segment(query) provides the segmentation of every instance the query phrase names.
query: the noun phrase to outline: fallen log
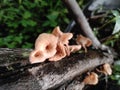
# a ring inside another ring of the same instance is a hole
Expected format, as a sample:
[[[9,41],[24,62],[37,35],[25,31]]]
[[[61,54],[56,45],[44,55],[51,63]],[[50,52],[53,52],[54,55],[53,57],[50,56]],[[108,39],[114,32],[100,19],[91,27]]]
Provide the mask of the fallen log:
[[[50,89],[54,90],[57,88],[58,88],[66,83],[70,83],[74,78],[80,75],[81,75],[87,71],[91,70],[102,64],[106,63],[110,63],[110,65],[113,61],[113,55],[104,52],[92,50],[88,50],[88,53],[76,53],[72,54],[68,57],[66,57],[63,59],[57,62],[47,62],[36,64],[30,64],[28,60],[28,56],[31,50],[17,49],[10,49],[4,50],[5,48],[0,50],[0,90],[50,90]],[[11,58],[11,55],[15,56]],[[2,51],[6,51],[4,52],[2,54]]]
[[[28,61],[28,59],[29,53],[33,50],[31,49],[18,49],[20,48],[14,49],[4,48],[0,48],[0,67],[4,66],[8,66],[14,64],[19,63],[23,65],[30,63]]]

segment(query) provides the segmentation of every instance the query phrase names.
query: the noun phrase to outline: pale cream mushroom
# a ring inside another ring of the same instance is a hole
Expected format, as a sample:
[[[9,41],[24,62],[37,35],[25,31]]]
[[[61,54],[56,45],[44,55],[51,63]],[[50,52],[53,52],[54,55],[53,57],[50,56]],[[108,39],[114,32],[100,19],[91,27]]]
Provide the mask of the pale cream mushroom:
[[[64,33],[59,29],[61,28],[57,27],[53,30],[52,34],[56,36],[57,38],[58,36],[58,40],[57,49],[56,47],[57,51],[56,53],[53,57],[49,58],[49,61],[56,61],[60,60],[66,56],[69,56],[71,52],[75,52],[81,49],[81,45],[69,45],[69,41],[73,36],[73,34],[71,33]]]
[[[105,74],[106,75],[111,75],[112,74],[112,70],[110,64],[106,63],[101,67],[100,71],[98,68],[97,71]]]
[[[55,28],[52,33],[54,35],[57,37],[58,37],[57,51],[55,55],[53,57],[49,58],[49,61],[56,61],[60,60],[66,56],[69,56],[71,52],[75,52],[81,49],[81,45],[69,45],[69,41],[73,36],[73,34],[71,33],[64,33],[60,30],[59,26]]]
[[[52,34],[58,37],[62,37],[60,36],[64,33],[60,30],[60,27],[58,26],[54,28],[52,32]]]
[[[82,46],[80,45],[69,45],[70,52],[74,52],[73,53],[80,50]]]
[[[92,41],[88,38],[85,37],[81,35],[78,35],[76,39],[76,43],[79,45],[83,45],[82,46],[85,50],[85,52],[87,52],[87,48],[85,47],[90,47],[88,46],[92,45]]]
[[[73,34],[71,33],[63,33],[60,29],[58,25],[53,31],[52,34],[56,36],[57,38],[58,36],[59,41],[63,43],[64,45],[68,45],[69,44],[69,40],[73,37]]]
[[[80,48],[81,50],[81,45],[69,45],[69,41],[73,36],[73,34],[71,33],[63,33],[62,30],[61,32],[59,27],[58,27],[57,27],[53,30],[52,34],[48,34],[46,33],[40,34],[36,40],[35,45],[35,50],[32,51],[29,57],[30,62],[32,63],[36,63],[43,62],[47,59],[50,61],[56,61],[60,60],[66,56],[69,56],[71,52],[75,52],[79,50]]]
[[[43,33],[44,34],[40,34],[36,40],[35,45],[35,50],[32,51],[29,57],[30,63],[36,63],[43,62],[47,59],[53,56],[54,56],[57,51],[56,49],[58,41],[58,38],[55,36],[51,34]]]
[[[60,60],[66,56],[69,56],[70,55],[69,44],[68,46],[69,42],[69,41],[73,36],[73,34],[71,33],[64,33],[59,29],[61,28],[57,27],[53,30],[52,34],[56,36],[57,38],[58,36],[58,41],[56,50],[57,50],[56,54],[52,57],[49,58],[49,61],[56,61]]]
[[[98,75],[96,73],[92,72],[87,76],[86,76],[84,80],[83,81],[84,84],[87,85],[96,85],[98,82]]]
[[[49,58],[49,61],[58,61],[65,57],[66,55],[65,46],[60,42],[58,42],[56,50],[57,50],[56,54],[52,57]]]

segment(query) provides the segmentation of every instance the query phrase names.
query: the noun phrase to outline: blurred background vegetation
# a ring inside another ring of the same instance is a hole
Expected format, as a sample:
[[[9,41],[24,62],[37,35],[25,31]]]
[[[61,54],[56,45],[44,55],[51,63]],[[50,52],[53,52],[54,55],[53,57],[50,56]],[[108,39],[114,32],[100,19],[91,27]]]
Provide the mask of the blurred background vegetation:
[[[52,0],[0,0],[0,32],[1,30],[0,37],[0,47],[15,48],[33,48],[34,46],[34,42],[37,37],[40,33],[46,32],[50,32],[54,29],[53,28],[59,25],[63,31],[66,28],[70,21],[70,17],[67,10],[61,1],[62,0],[56,0],[58,1]],[[79,4],[81,5],[85,5],[83,3],[84,0],[79,0]]]
[[[33,45],[36,38],[40,33],[47,32],[51,32],[52,29],[58,25],[62,27],[60,28],[65,28],[66,26],[69,22],[67,11],[61,2],[61,0],[56,0],[58,1],[52,0],[1,0],[0,3],[0,32],[1,30],[0,37],[0,47],[17,48],[33,48]]]
[[[51,32],[54,28],[55,27],[59,25],[62,30],[66,29],[67,25],[69,24],[72,19],[71,19],[70,15],[65,7],[61,1],[61,0],[15,0],[0,0],[0,47],[3,48],[34,48],[34,44],[35,40],[40,33],[47,32],[47,33]],[[103,8],[99,8],[99,9],[92,11],[92,13],[93,17],[90,17],[89,22],[95,34],[101,41],[103,43],[115,49],[115,50],[118,54],[117,59],[116,57],[117,63],[116,62],[113,68],[114,70],[113,76],[112,74],[111,78],[112,80],[116,80],[119,85],[120,83],[120,51],[120,25],[120,9],[114,10],[108,10],[103,13],[103,11],[101,14],[100,10]],[[79,4],[83,9],[89,0],[77,0]],[[105,15],[102,17],[97,19],[96,20],[94,16],[97,15],[102,15],[100,14]],[[99,1],[101,0],[97,0]]]

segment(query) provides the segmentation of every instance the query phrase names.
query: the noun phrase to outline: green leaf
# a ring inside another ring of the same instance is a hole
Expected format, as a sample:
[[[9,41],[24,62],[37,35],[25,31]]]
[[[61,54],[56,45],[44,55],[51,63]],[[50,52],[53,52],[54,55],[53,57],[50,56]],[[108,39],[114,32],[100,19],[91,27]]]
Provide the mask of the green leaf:
[[[25,27],[30,26],[36,26],[37,23],[35,21],[31,20],[21,20],[22,27],[23,26]]]
[[[15,42],[21,44],[22,42],[23,37],[24,36],[20,35],[14,38],[14,40]]]
[[[28,23],[28,21],[26,20],[21,20],[21,22],[22,26],[27,27]]]
[[[117,16],[116,19],[115,26],[112,34],[114,34],[120,31],[120,16]]]
[[[51,21],[50,24],[51,27],[53,27],[57,26],[57,22],[55,21]]]
[[[70,22],[68,18],[64,18],[64,20],[67,24],[68,23]]]
[[[14,29],[18,27],[19,23],[17,22],[12,22],[14,23],[9,22],[5,23],[10,27],[13,27]]]
[[[36,22],[32,20],[28,20],[28,25],[32,26],[36,26],[37,23]]]
[[[25,43],[22,47],[23,48],[29,48],[33,46],[33,44],[26,42]]]
[[[50,24],[50,22],[49,21],[45,21],[42,25],[43,27],[51,25]]]
[[[45,26],[43,27],[48,26],[55,27],[57,24],[56,19],[55,21],[53,20],[49,21],[47,21],[42,24],[42,26]]]
[[[118,11],[116,10],[112,10],[112,14],[115,16],[119,16],[120,15]]]
[[[57,19],[57,18],[59,14],[60,13],[53,11],[55,12],[50,13],[52,14],[47,15],[47,18],[52,21]]]
[[[23,14],[23,18],[26,19],[30,18],[32,16],[30,12],[28,11],[27,11]]]
[[[19,2],[20,5],[22,2],[22,0],[17,1]]]

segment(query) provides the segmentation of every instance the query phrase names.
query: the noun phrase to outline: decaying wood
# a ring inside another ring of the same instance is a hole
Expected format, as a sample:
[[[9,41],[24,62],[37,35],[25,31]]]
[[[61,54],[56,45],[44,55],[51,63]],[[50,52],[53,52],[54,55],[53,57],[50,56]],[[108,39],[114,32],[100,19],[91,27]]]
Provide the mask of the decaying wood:
[[[63,61],[52,63],[49,64],[51,65],[44,66],[44,70],[41,66],[34,68],[31,69],[32,74],[35,76],[38,81],[40,86],[43,87],[40,89],[44,90],[49,89],[53,89],[59,86],[60,85],[64,84],[65,82],[70,81],[76,77],[76,76],[80,75],[86,71],[96,67],[96,66],[100,65],[104,63],[109,63],[109,60],[111,61],[113,60],[110,60],[113,57],[109,58],[108,57],[110,56],[106,56],[102,55],[100,56],[99,57],[100,53],[99,54],[96,52],[90,52],[84,56],[86,56],[87,57],[83,57],[79,55],[75,55],[70,58],[64,59],[63,60]],[[45,72],[48,72],[48,68],[49,70],[49,74]],[[78,59],[79,58],[81,59]],[[54,69],[51,69],[52,68]]]
[[[33,50],[29,49],[14,49],[4,48],[0,48],[0,67],[4,66],[8,66],[13,64],[20,63],[22,65],[28,64],[29,63],[28,60],[29,53]]]
[[[46,62],[38,64],[35,64],[31,65],[28,60],[28,56],[31,50],[17,49],[7,49],[3,48],[5,49],[0,49],[0,90],[47,90],[51,89],[53,90],[59,87],[68,82],[70,82],[76,77],[83,74],[85,72],[93,69],[96,67],[105,63],[112,63],[113,61],[113,55],[103,52],[91,50],[88,51],[88,53],[78,53],[72,54],[68,57],[65,58],[60,61],[56,62]]]
[[[83,90],[83,89],[85,86],[85,84],[81,82],[83,79],[83,77],[79,76],[78,75],[75,79],[70,82],[66,84],[65,84],[56,90]]]

